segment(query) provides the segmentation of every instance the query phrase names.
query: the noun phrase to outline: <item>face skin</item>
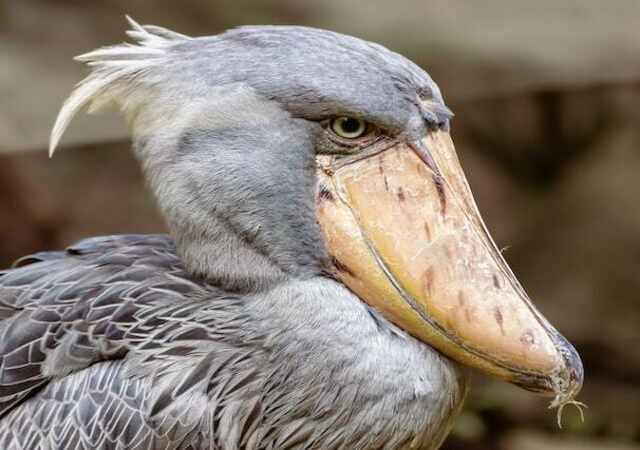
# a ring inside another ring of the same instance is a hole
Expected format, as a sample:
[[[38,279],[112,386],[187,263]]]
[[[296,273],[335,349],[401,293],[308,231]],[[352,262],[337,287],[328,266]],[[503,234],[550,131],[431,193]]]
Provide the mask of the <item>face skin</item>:
[[[405,58],[378,45],[331,32],[300,27],[242,27],[217,36],[194,39],[176,35],[166,41],[149,39],[140,27],[129,34],[142,42],[140,54],[120,66],[118,48],[96,51],[79,58],[94,65],[94,72],[69,99],[54,130],[53,147],[73,114],[87,102],[117,101],[126,112],[133,131],[135,148],[189,270],[234,291],[264,289],[288,278],[334,277],[401,328],[455,360],[531,390],[555,396],[556,406],[571,402],[582,385],[582,366],[576,351],[535,309],[493,242],[479,214],[449,135],[451,114],[437,86],[425,72]]]

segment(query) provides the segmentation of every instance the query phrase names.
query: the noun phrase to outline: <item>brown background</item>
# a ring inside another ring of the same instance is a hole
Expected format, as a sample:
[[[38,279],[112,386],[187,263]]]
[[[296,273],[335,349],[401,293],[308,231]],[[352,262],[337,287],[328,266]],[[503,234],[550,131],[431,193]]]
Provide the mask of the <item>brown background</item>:
[[[102,45],[124,40],[125,12],[144,23],[153,23],[194,35],[211,34],[246,23],[302,24],[323,27],[374,40],[408,56],[427,69],[438,83],[455,112],[453,135],[481,210],[505,255],[539,307],[577,347],[585,359],[586,381],[581,399],[590,405],[584,424],[570,408],[565,412],[564,430],[557,430],[554,413],[546,410],[546,401],[516,388],[477,377],[466,408],[445,448],[471,450],[640,449],[640,1],[508,1],[419,0],[386,2],[332,0],[307,2],[289,0],[127,1],[5,1],[0,3],[0,267],[28,252],[61,247],[88,235],[164,230],[129,151],[125,127],[114,113],[76,120],[53,161],[45,156],[46,140],[59,105],[84,71],[71,57]]]

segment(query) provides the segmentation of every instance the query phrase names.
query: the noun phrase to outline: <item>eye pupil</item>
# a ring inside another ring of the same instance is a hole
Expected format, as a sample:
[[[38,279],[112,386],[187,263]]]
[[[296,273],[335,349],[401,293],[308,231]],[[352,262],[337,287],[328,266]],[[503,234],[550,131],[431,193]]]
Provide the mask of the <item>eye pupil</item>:
[[[361,122],[353,118],[345,118],[341,123],[342,130],[349,134],[358,132],[361,126]]]

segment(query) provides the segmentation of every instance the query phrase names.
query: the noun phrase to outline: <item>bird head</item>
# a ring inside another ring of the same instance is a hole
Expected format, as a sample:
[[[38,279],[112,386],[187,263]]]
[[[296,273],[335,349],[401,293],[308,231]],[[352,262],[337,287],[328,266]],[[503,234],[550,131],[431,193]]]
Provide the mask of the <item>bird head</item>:
[[[457,361],[533,391],[553,395],[558,406],[572,401],[582,385],[583,371],[579,355],[534,306],[499,252],[482,220],[457,157],[449,132],[451,113],[434,81],[414,63],[382,46],[329,31],[300,27],[240,27],[216,36],[193,38],[153,26],[141,26],[132,21],[129,36],[138,42],[99,49],[77,58],[92,67],[92,73],[78,86],[63,107],[52,133],[51,153],[74,114],[87,104],[94,110],[113,101],[124,111],[133,135],[133,146],[175,239],[187,269],[230,290],[260,290],[292,278],[328,277],[337,280],[403,330]]]

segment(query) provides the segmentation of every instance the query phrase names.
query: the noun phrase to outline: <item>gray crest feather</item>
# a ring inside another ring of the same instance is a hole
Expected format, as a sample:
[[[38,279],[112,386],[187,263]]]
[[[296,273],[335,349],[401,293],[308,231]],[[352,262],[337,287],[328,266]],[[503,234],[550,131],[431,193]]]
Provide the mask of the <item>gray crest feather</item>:
[[[111,102],[116,101],[125,112],[135,107],[141,95],[136,95],[135,88],[141,74],[163,63],[168,49],[177,42],[192,39],[191,37],[156,26],[142,26],[128,16],[126,16],[131,28],[126,34],[137,43],[133,44],[126,43],[105,47],[77,56],[76,60],[87,64],[91,69],[91,73],[79,83],[61,108],[51,133],[49,149],[49,155],[52,156],[64,132],[75,115],[84,107],[89,104],[89,112],[94,112]]]

